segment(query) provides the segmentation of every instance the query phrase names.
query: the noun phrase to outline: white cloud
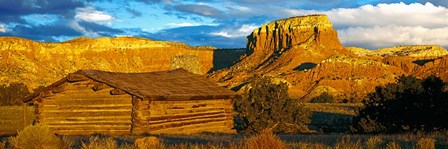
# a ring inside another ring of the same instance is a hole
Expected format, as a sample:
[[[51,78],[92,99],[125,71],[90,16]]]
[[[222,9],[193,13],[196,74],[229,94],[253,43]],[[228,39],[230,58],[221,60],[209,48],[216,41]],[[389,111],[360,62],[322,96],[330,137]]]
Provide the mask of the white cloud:
[[[251,24],[245,24],[240,27],[236,29],[228,29],[216,32],[210,33],[211,35],[216,36],[221,36],[229,38],[235,38],[248,36],[255,28],[258,28],[258,26]]]
[[[432,44],[448,47],[448,8],[441,6],[436,6],[430,3],[421,4],[417,3],[408,4],[402,3],[395,3],[391,4],[366,5],[356,8],[339,8],[326,11],[286,9],[282,12],[291,16],[311,14],[327,14],[329,18],[338,29],[339,38],[344,45],[359,46],[369,48],[377,48],[401,45]]]
[[[448,27],[434,28],[428,28],[420,26],[404,26],[388,25],[386,26],[364,27],[352,27],[344,29],[338,31],[341,42],[347,45],[355,45],[357,46],[362,45],[368,48],[390,47],[400,45],[438,45],[446,47],[448,46]]]
[[[220,24],[205,24],[195,23],[183,22],[181,23],[171,23],[167,24],[168,26],[177,27],[182,27],[197,26],[205,25],[212,26],[217,26]]]
[[[90,22],[101,23],[109,23],[115,20],[117,20],[112,16],[105,13],[106,12],[99,11],[92,7],[86,7],[84,8],[77,8],[76,11],[75,19],[82,20]]]
[[[69,26],[74,29],[81,32],[82,33],[86,36],[93,37],[97,37],[99,36],[98,33],[86,30],[85,28],[80,25],[79,24],[77,21],[73,21],[69,23]]]
[[[0,32],[5,33],[7,30],[4,24],[0,24]]]
[[[408,4],[402,3],[394,3],[392,4],[379,4],[375,6],[369,5],[365,5],[358,8],[342,8],[334,9],[327,11],[303,10],[286,9],[282,11],[290,16],[313,14],[327,14],[329,18],[335,25],[342,26],[368,26],[389,25],[412,26],[439,27],[448,26],[448,8],[440,6],[436,6],[430,3],[423,4],[417,3]]]

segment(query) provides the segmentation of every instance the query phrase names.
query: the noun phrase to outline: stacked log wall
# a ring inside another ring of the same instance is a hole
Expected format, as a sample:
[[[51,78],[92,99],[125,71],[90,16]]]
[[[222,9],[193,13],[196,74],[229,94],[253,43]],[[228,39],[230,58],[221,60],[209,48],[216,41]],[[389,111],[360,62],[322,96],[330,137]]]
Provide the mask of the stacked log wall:
[[[88,81],[72,82],[73,83],[67,82],[55,89],[35,104],[36,121],[40,123],[48,125],[52,129],[58,134],[65,135],[81,135],[102,134],[117,135],[130,134],[131,126],[132,98],[129,94],[117,95],[111,95],[110,91],[114,88],[103,88],[100,90],[94,91],[94,87],[99,85],[96,82],[89,80]]]
[[[138,109],[133,113],[133,133],[138,134],[144,133],[151,134],[188,134],[204,132],[236,133],[233,129],[233,107],[232,100],[228,99],[204,100],[168,100],[162,101],[140,100],[134,99],[134,109]]]

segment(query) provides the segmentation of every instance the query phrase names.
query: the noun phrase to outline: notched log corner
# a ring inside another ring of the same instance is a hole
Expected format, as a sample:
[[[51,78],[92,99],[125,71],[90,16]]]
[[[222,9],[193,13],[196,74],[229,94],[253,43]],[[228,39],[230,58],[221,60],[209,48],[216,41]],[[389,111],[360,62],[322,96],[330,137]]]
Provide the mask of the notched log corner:
[[[127,93],[119,89],[112,89],[110,92],[111,95],[122,95]]]
[[[90,79],[84,75],[80,74],[71,73],[67,75],[67,81],[72,82],[86,81]]]
[[[110,88],[109,85],[103,83],[99,83],[97,84],[96,84],[91,88],[95,91],[99,91],[105,89]]]

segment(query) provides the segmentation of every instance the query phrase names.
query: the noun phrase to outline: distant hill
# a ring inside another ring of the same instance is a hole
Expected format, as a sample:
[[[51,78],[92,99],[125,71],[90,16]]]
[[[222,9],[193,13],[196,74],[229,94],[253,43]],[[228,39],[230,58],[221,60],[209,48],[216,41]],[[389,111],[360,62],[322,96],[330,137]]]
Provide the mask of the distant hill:
[[[8,84],[12,82],[22,82],[33,88],[43,85],[48,85],[70,73],[80,69],[96,69],[109,71],[126,72],[143,72],[165,70],[181,67],[198,74],[204,74],[213,68],[214,47],[192,47],[182,43],[174,42],[156,41],[143,38],[124,37],[110,38],[87,38],[83,37],[59,43],[35,42],[27,39],[11,37],[0,37],[0,69],[0,84]]]
[[[210,79],[222,86],[238,91],[255,79],[262,76],[271,76],[278,82],[287,82],[290,88],[288,93],[292,97],[308,100],[325,92],[329,93],[339,100],[346,99],[359,100],[369,93],[374,91],[375,86],[394,82],[399,75],[414,75],[418,77],[425,77],[432,74],[440,76],[443,80],[448,81],[448,52],[443,47],[430,45],[400,46],[375,50],[369,50],[356,47],[345,47],[340,43],[336,31],[326,15],[311,15],[288,18],[267,23],[256,29],[247,37],[247,48],[239,49],[217,49],[213,47],[191,47],[186,44],[177,42],[157,41],[144,38],[127,37],[107,38],[88,38],[82,37],[59,43],[35,42],[27,39],[11,37],[0,37],[0,84],[8,84],[12,82],[22,82],[28,85],[30,89],[49,84],[78,69],[95,69],[120,72],[143,72],[165,70],[177,68],[184,68],[194,73],[207,75]]]

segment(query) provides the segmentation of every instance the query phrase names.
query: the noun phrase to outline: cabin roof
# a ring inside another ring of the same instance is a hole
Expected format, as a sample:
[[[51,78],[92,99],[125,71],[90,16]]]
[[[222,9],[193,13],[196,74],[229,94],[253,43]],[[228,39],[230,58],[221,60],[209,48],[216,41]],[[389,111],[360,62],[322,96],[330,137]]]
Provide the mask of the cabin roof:
[[[80,70],[72,74],[81,74],[97,82],[100,82],[121,90],[131,95],[137,96],[143,99],[156,100],[177,100],[210,99],[218,99],[233,98],[238,95],[230,90],[220,86],[212,82],[203,76],[191,73],[183,69],[175,69],[175,70],[141,73],[125,73],[111,72],[96,70]],[[47,92],[62,84],[70,81],[70,73],[68,76],[45,88],[42,92]],[[36,93],[25,98],[25,102],[28,102],[40,95],[40,93]]]

